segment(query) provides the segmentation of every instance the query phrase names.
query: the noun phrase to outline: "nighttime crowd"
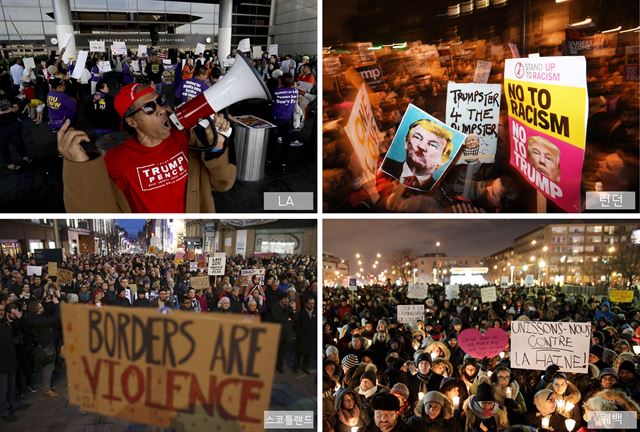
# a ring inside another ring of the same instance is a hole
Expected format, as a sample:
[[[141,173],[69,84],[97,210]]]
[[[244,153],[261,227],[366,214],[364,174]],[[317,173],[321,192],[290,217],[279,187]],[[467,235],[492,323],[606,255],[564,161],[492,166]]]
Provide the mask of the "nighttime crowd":
[[[165,104],[176,106],[193,98],[217,82],[234,64],[236,52],[235,48],[227,59],[219,59],[215,51],[196,55],[193,51],[178,53],[174,50],[158,49],[139,55],[130,51],[125,55],[109,55],[91,52],[82,72],[73,77],[75,61],[63,62],[64,48],[58,55],[52,54],[49,58],[39,57],[35,59],[35,68],[25,67],[22,57],[0,62],[0,138],[3,163],[9,171],[16,171],[32,162],[29,147],[23,138],[23,128],[29,123],[40,124],[45,122],[54,135],[69,120],[72,126],[90,132],[94,141],[122,129],[122,116],[114,102],[114,97],[120,89],[138,83],[153,86],[158,94],[166,98]],[[286,169],[288,146],[297,147],[305,144],[297,140],[297,131],[302,129],[316,92],[315,57],[304,55],[273,55],[263,52],[261,58],[253,60],[253,65],[271,92],[274,101],[271,107],[264,110],[265,119],[274,123],[273,144],[273,157],[282,169]],[[10,147],[14,148],[20,160],[14,160]],[[312,115],[309,121],[315,121]]]
[[[160,256],[123,254],[102,255],[69,256],[58,268],[73,271],[73,282],[69,285],[55,283],[57,277],[48,275],[46,264],[41,275],[26,275],[27,266],[35,265],[34,259],[26,256],[3,256],[0,280],[0,418],[5,422],[15,422],[20,410],[30,406],[23,401],[25,394],[39,392],[53,398],[60,396],[54,388],[55,377],[64,374],[64,345],[60,317],[60,303],[79,303],[99,307],[154,308],[166,313],[178,310],[190,313],[210,313],[238,314],[246,318],[281,324],[276,370],[283,374],[302,372],[308,374],[316,362],[317,318],[315,305],[317,290],[315,256],[273,256],[266,258],[227,257],[225,276],[209,277],[209,288],[194,289],[190,282],[191,276],[206,275],[205,260],[198,272],[190,271],[190,261],[176,264],[173,255]],[[264,280],[258,275],[243,285],[240,272],[244,269],[264,270]]]
[[[640,347],[640,309],[636,292],[633,303],[610,303],[606,297],[566,295],[559,286],[533,287],[516,286],[497,290],[497,301],[482,304],[478,286],[461,285],[458,298],[446,299],[444,286],[430,284],[425,301],[407,298],[407,288],[389,284],[358,287],[357,291],[327,287],[323,288],[323,422],[325,431],[407,431],[454,432],[523,431],[588,432],[588,420],[594,411],[633,411],[632,417],[640,418],[640,356],[633,353]],[[494,327],[509,333],[513,321],[556,321],[591,323],[588,373],[563,373],[558,365],[551,364],[543,371],[511,368],[509,348],[492,358],[475,358],[462,350],[457,340],[462,331],[473,328],[483,331]],[[395,307],[400,304],[425,304],[424,319],[411,324],[399,323]],[[619,423],[609,423],[609,429],[622,430]]]
[[[497,38],[479,54],[475,46],[453,52],[454,44],[433,52],[436,56],[422,62],[410,49],[385,49],[381,51],[369,51],[369,59],[363,60],[362,52],[355,43],[340,45],[324,56],[325,66],[323,102],[323,160],[324,207],[326,211],[479,213],[531,212],[536,210],[536,192],[510,164],[510,148],[507,103],[503,91],[500,107],[495,162],[452,166],[435,190],[429,193],[412,190],[379,170],[407,107],[412,104],[444,122],[446,122],[447,83],[473,83],[477,59],[492,62],[488,83],[504,85],[504,59],[515,57],[507,45]],[[583,201],[586,191],[634,191],[638,194],[638,165],[640,110],[638,99],[638,81],[626,78],[624,47],[619,46],[615,57],[587,57],[587,77],[589,110],[584,161],[581,182]],[[374,118],[381,135],[375,146],[380,153],[374,163],[377,170],[374,178],[368,179],[351,161],[356,152],[343,128],[347,125],[358,89],[366,79],[354,78],[353,68],[368,67],[377,66],[381,74],[377,82],[368,84],[367,89]],[[535,47],[540,56],[561,56],[561,47]],[[549,211],[560,211],[549,203]]]

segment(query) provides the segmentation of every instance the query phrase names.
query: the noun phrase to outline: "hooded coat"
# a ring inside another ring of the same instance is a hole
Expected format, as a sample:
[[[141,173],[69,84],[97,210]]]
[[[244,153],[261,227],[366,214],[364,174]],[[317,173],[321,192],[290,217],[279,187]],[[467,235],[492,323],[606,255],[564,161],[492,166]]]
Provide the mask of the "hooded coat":
[[[463,409],[466,419],[464,430],[467,432],[479,432],[482,430],[480,427],[481,418],[476,415],[471,408],[470,403],[476,397],[470,397],[465,401]],[[494,416],[497,431],[506,431],[509,427],[509,422],[507,412],[501,405]]]
[[[355,391],[347,387],[343,387],[335,394],[334,413],[329,418],[329,423],[336,432],[351,432],[351,427],[358,427],[358,430],[362,430],[369,422],[367,411],[362,407],[361,398]],[[353,424],[347,424],[343,421],[346,419],[345,414],[339,411],[342,404],[343,397],[347,394],[351,394],[354,400],[354,408],[351,414],[355,414],[352,419]]]
[[[425,410],[425,404],[421,402],[418,402],[414,410],[414,415],[408,420],[407,425],[412,431],[419,432],[462,432],[462,427],[453,416],[453,405],[449,398],[445,396],[444,399],[444,403],[438,416],[436,419],[431,420]]]

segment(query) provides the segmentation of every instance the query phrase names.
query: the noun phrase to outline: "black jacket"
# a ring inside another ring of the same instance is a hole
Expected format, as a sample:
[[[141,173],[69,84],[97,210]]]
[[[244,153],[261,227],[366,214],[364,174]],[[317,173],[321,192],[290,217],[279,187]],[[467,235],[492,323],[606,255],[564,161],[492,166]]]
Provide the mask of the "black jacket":
[[[53,327],[60,324],[60,308],[58,304],[54,305],[54,315],[52,316],[30,314],[28,318],[28,322],[30,330],[34,338],[36,345],[43,346],[53,345],[54,341],[53,336]]]
[[[12,335],[12,330],[6,322],[0,320],[0,373],[4,374],[11,373],[15,373],[17,369],[17,359],[15,346]]]

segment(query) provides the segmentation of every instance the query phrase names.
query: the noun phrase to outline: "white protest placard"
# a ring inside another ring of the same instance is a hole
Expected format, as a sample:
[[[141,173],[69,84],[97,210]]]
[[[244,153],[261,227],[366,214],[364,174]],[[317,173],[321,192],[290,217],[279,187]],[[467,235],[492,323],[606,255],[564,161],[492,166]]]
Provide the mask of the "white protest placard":
[[[197,262],[190,262],[190,271],[192,271],[197,272],[198,268],[197,266]]]
[[[197,43],[196,45],[195,54],[196,56],[202,53],[204,53],[205,49],[206,48],[204,44],[200,43]]]
[[[260,46],[253,46],[252,49],[252,57],[255,59],[260,59],[262,56],[262,47]]]
[[[42,266],[28,266],[27,269],[27,275],[34,275],[41,276],[42,272]]]
[[[397,319],[399,323],[403,323],[408,324],[415,325],[418,320],[424,320],[424,304],[420,305],[397,305]]]
[[[447,299],[450,300],[455,299],[459,297],[459,285],[457,284],[449,284],[451,285],[446,285],[445,290],[445,294]]]
[[[250,40],[249,38],[245,38],[245,39],[240,40],[238,44],[237,50],[242,52],[244,53],[249,52],[251,51],[250,46]]]
[[[349,290],[352,291],[357,291],[357,279],[355,278],[349,278],[348,285]]]
[[[170,65],[172,64],[171,59],[163,59],[162,62],[165,65]]]
[[[491,286],[489,287],[485,287],[481,288],[481,299],[482,303],[491,303],[496,301],[497,299],[496,288],[495,286]]]
[[[375,186],[375,175],[379,153],[379,144],[382,139],[382,135],[377,125],[369,99],[366,84],[362,84],[356,97],[345,131],[352,145],[356,159],[362,171],[362,183],[373,202],[377,202],[379,195]]]
[[[105,42],[103,41],[89,41],[90,52],[105,52]]]
[[[428,285],[424,283],[410,283],[408,286],[407,298],[422,299],[427,298],[428,294]]]
[[[268,54],[271,55],[278,55],[278,44],[270,44],[267,46]]]
[[[525,280],[525,285],[526,287],[530,287],[534,286],[534,276],[531,274],[527,274]]]
[[[100,73],[112,72],[110,61],[100,61],[97,63]]]
[[[141,57],[147,53],[147,46],[145,45],[140,45],[138,46],[137,57]]]
[[[138,63],[136,62],[138,61],[132,61],[134,62],[130,63],[131,69],[133,69],[133,71],[138,73],[140,72],[140,68]]]
[[[449,82],[447,89],[446,122],[447,125],[468,135],[457,164],[494,163],[498,137],[498,126],[500,110],[501,84],[464,84]]]
[[[512,321],[511,330],[511,349],[510,354],[511,368],[531,370],[545,370],[551,363],[560,366],[560,371],[574,373],[587,373],[589,362],[589,352],[591,340],[591,323],[569,322],[521,321]]]
[[[88,52],[83,50],[82,50],[78,52],[78,58],[76,63],[72,74],[71,77],[78,80],[80,79],[85,68],[86,63],[88,56]]]
[[[24,67],[27,69],[35,69],[35,62],[33,57],[27,57],[23,59]]]
[[[478,60],[476,66],[476,70],[475,68],[473,83],[486,84],[490,75],[492,64],[490,61]]]
[[[501,288],[507,288],[509,284],[509,278],[506,276],[502,276],[501,279]]]
[[[208,275],[213,276],[222,276],[225,274],[226,260],[226,253],[215,253],[209,257],[208,268]]]
[[[127,50],[125,42],[120,42],[114,41],[111,46],[111,51],[113,56],[121,55],[126,56],[127,52]]]
[[[69,44],[73,35],[72,33],[63,33],[63,34],[59,42],[59,50],[65,49]]]

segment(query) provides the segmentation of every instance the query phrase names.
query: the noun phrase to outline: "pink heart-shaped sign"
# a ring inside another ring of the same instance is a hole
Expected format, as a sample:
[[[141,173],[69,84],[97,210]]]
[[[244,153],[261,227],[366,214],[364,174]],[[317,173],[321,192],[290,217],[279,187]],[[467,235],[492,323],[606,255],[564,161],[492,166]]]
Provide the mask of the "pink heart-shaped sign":
[[[475,329],[467,329],[461,332],[458,337],[458,342],[461,348],[468,354],[479,359],[486,357],[491,358],[497,355],[501,352],[507,349],[509,338],[508,334],[504,330],[497,328],[491,328],[484,334]]]

